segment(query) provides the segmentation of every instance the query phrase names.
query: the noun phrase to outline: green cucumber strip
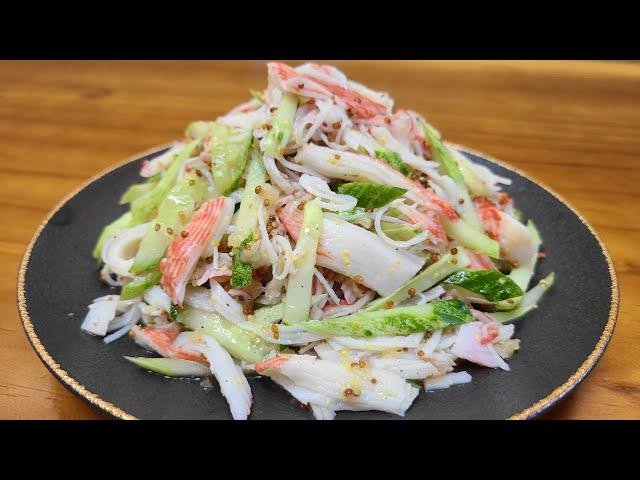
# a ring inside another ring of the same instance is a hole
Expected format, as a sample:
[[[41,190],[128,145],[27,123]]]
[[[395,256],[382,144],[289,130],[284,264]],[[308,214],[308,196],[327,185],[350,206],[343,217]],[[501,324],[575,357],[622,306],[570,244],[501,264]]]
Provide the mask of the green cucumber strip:
[[[261,308],[254,311],[253,317],[253,321],[257,323],[262,323],[271,324],[276,323],[282,319],[284,314],[284,303],[280,303],[275,305]],[[311,305],[313,305],[324,298],[326,294],[312,296],[311,301]]]
[[[363,337],[386,336],[407,335],[419,332],[425,332],[466,323],[472,320],[473,316],[465,304],[457,300],[448,300],[446,301],[437,301],[418,306],[400,307],[370,312],[359,312],[343,317],[318,321],[302,322],[300,326],[315,333],[332,336],[344,336]]]
[[[387,308],[389,305],[396,306],[410,297],[409,290],[413,289],[417,294],[431,288],[445,278],[458,271],[467,267],[470,262],[463,248],[457,248],[457,254],[448,253],[422,271],[389,296],[382,297],[372,302],[364,308],[364,311],[375,311]]]
[[[380,150],[375,150],[376,157],[381,160],[390,165],[401,173],[406,176],[410,176],[412,174],[412,170],[403,162],[399,154],[395,152]],[[366,148],[365,151],[366,154]]]
[[[210,132],[215,122],[209,121],[193,121],[186,128],[184,133],[185,137],[190,138],[196,140],[200,140],[206,137]]]
[[[273,157],[281,153],[281,150],[287,145],[293,129],[293,123],[298,102],[298,98],[294,94],[288,93],[284,93],[277,107],[277,110],[273,113],[271,129],[269,130],[263,143],[263,148],[264,152]]]
[[[195,140],[183,148],[176,156],[168,169],[152,190],[140,197],[134,200],[131,204],[132,219],[130,223],[131,227],[149,221],[160,204],[173,185],[186,160],[196,148],[200,141]]]
[[[523,296],[519,306],[511,311],[501,312],[495,312],[491,314],[498,322],[504,323],[518,319],[533,309],[537,308],[537,304],[543,295],[555,282],[555,275],[553,272],[531,289]]]
[[[538,307],[535,305],[531,305],[524,307],[518,307],[512,310],[508,311],[492,312],[491,316],[501,323],[506,323],[514,320],[519,318],[523,316],[530,311]]]
[[[147,290],[158,283],[162,276],[161,272],[158,270],[154,270],[140,278],[134,280],[123,287],[120,296],[121,300],[128,300],[140,296]]]
[[[212,373],[207,367],[197,362],[182,359],[164,358],[134,357],[124,356],[124,358],[144,369],[170,377],[189,377],[187,376],[198,377],[207,376]]]
[[[216,191],[221,195],[227,195],[237,188],[245,168],[252,139],[252,133],[228,128],[221,125],[217,125],[214,133],[211,137],[211,170],[215,185]]]
[[[284,303],[283,323],[287,324],[298,323],[308,319],[311,302],[312,281],[314,274],[316,262],[316,254],[318,242],[322,229],[323,218],[322,209],[315,200],[305,203],[303,218],[294,253],[294,263],[296,267],[296,272],[289,275]],[[301,252],[299,246],[303,247]]]
[[[458,202],[454,205],[460,213],[461,217],[473,227],[480,229],[482,225],[470,196],[468,188],[458,162],[455,157],[443,142],[433,127],[425,122],[421,119],[424,133],[430,144],[433,155],[440,165],[443,174],[449,176],[455,183],[458,188],[462,203]]]
[[[453,221],[441,216],[441,222],[447,235],[457,241],[463,246],[480,254],[486,255],[495,258],[499,258],[500,247],[498,242],[490,238],[482,231],[472,226],[464,220],[460,218]]]
[[[451,275],[444,280],[443,284],[458,286],[463,288],[485,299],[490,302],[496,302],[522,296],[524,291],[509,277],[495,270],[462,270]]]
[[[191,330],[213,336],[233,357],[252,363],[263,360],[271,350],[277,349],[277,345],[270,344],[254,333],[237,326],[215,313],[201,310],[188,306],[178,313],[177,321]]]
[[[332,213],[342,220],[347,221],[347,222],[360,225],[367,229],[371,228],[373,224],[373,219],[365,215],[365,209],[360,207],[354,207],[353,209]]]
[[[119,201],[121,205],[130,203],[144,195],[149,192],[155,187],[155,183],[144,183],[140,184],[135,184],[131,185],[127,191],[122,195]]]
[[[132,216],[131,212],[126,212],[117,219],[108,225],[104,227],[97,241],[92,254],[95,259],[100,259],[103,246],[107,240],[109,238],[128,226],[130,224]]]
[[[261,199],[259,195],[255,190],[267,181],[266,171],[262,162],[260,154],[257,148],[251,148],[250,155],[246,170],[246,182],[240,205],[235,222],[236,229],[228,238],[227,244],[232,247],[239,247],[243,240],[247,238],[250,234],[258,235],[258,209]]]
[[[393,240],[398,241],[404,241],[408,240],[421,233],[421,230],[407,225],[388,222],[381,221],[381,228],[384,233]]]
[[[457,163],[439,136],[429,124],[423,121],[421,121],[425,135],[431,147],[433,155],[440,165],[443,174],[452,178],[457,185],[462,187],[466,190],[463,176],[459,168]]]
[[[352,196],[357,199],[357,206],[366,209],[373,209],[382,207],[406,193],[406,189],[379,184],[351,182],[342,184],[338,188],[338,193]]]
[[[158,208],[158,215],[149,225],[141,242],[133,263],[131,271],[138,274],[143,273],[156,268],[165,254],[166,250],[173,239],[180,234],[195,211],[207,198],[208,183],[193,170],[185,175],[181,181],[168,193]]]
[[[489,193],[487,188],[482,181],[469,165],[466,157],[463,161],[461,158],[458,162],[458,166],[462,176],[465,184],[470,192],[476,195],[480,195],[485,196]]]

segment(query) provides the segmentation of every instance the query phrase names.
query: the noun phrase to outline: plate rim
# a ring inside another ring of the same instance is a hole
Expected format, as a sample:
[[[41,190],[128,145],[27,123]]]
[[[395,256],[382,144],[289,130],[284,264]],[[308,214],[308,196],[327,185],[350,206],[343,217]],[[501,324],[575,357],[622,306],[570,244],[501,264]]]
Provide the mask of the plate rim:
[[[101,171],[82,183],[62,198],[44,218],[35,232],[26,248],[21,261],[17,282],[17,302],[21,324],[33,348],[40,359],[48,369],[65,387],[100,411],[118,419],[127,420],[137,420],[138,418],[90,391],[67,373],[53,358],[47,351],[36,333],[28,311],[25,293],[25,279],[33,247],[50,220],[68,201],[91,184],[113,171],[127,164],[171,146],[175,142],[168,142],[133,155]],[[563,204],[584,224],[596,240],[607,263],[611,284],[611,303],[608,318],[602,333],[592,351],[583,362],[567,380],[545,396],[524,409],[510,416],[506,420],[524,420],[534,418],[558,402],[578,385],[597,363],[603,354],[613,334],[617,321],[619,306],[619,291],[617,275],[612,259],[605,245],[594,228],[574,206],[551,188],[513,165],[478,151],[459,144],[447,141],[448,146],[473,154],[514,172],[541,187]]]

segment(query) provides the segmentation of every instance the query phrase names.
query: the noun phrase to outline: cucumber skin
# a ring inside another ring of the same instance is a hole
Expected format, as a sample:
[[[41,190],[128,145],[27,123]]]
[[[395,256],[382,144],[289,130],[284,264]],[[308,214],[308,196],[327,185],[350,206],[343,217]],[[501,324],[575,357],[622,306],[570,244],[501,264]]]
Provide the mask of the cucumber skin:
[[[406,189],[378,184],[351,182],[340,185],[337,189],[338,193],[352,196],[357,199],[357,203],[356,207],[360,207],[366,209],[379,208],[386,205],[406,193]]]
[[[149,225],[138,250],[131,269],[132,273],[143,273],[158,267],[159,263],[173,239],[180,234],[182,227],[186,226],[186,221],[183,225],[178,212],[182,211],[186,215],[186,219],[190,219],[197,207],[206,199],[207,191],[207,182],[193,171],[184,176],[183,180],[170,191],[158,209],[158,215]],[[167,233],[168,226],[173,229],[173,236]],[[158,223],[160,226],[159,230],[154,229]],[[188,183],[192,181],[196,182],[193,186]]]
[[[234,357],[251,363],[263,360],[270,351],[277,349],[277,346],[270,344],[254,333],[240,328],[217,314],[200,310],[192,307],[187,307],[178,313],[177,320],[189,329],[209,335],[213,337]]]
[[[509,277],[495,270],[478,270],[468,271],[465,270],[454,273],[443,281],[444,284],[459,286],[476,294],[480,295],[490,302],[497,302],[523,296],[523,290]]]
[[[408,335],[415,333],[432,331],[469,322],[474,318],[465,304],[457,300],[446,300],[433,302],[419,306],[401,307],[370,312],[360,312],[340,318],[311,322],[299,323],[302,327],[313,332],[325,335],[362,337]]]
[[[402,160],[399,154],[395,152],[388,151],[382,150],[375,150],[376,157],[394,168],[405,176],[409,177],[412,173],[412,171]],[[364,153],[368,155],[366,148]]]

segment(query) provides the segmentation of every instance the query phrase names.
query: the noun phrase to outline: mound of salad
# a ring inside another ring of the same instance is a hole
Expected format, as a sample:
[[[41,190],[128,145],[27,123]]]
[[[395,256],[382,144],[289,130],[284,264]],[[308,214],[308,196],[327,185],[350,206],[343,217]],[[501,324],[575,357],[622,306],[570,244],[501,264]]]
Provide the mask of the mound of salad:
[[[339,410],[378,410],[403,416],[423,387],[427,391],[472,381],[464,366],[470,364],[505,370],[519,345],[512,322],[536,307],[543,293],[554,283],[553,273],[530,288],[542,241],[531,219],[525,225],[511,198],[499,186],[511,183],[444,142],[440,133],[417,112],[394,108],[391,97],[352,81],[334,67],[309,63],[294,68],[281,63],[269,63],[267,88],[214,121],[196,121],[187,126],[183,139],[141,166],[142,181],[129,187],[119,200],[129,210],[104,228],[92,255],[102,263],[101,280],[119,291],[94,299],[80,328],[110,343],[126,335],[155,356],[124,357],[141,368],[171,377],[215,378],[235,420],[249,418],[253,397],[247,377],[268,377],[309,408],[316,419],[333,419]]]

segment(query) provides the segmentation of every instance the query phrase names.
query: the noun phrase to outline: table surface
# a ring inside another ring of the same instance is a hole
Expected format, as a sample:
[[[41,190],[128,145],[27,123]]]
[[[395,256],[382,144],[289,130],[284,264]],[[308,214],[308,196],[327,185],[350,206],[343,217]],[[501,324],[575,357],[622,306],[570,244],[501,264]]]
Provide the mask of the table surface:
[[[601,361],[578,388],[543,418],[566,419],[607,418],[640,418],[640,262],[634,252],[640,242],[640,162],[640,64],[620,62],[464,62],[351,62],[332,62],[352,78],[375,89],[388,91],[400,105],[425,113],[448,140],[479,150],[516,166],[558,191],[590,221],[610,250],[618,273],[621,295],[620,314],[615,334]],[[32,349],[20,325],[16,304],[16,279],[21,258],[30,238],[49,210],[67,194],[96,173],[140,151],[175,139],[190,120],[214,118],[247,98],[249,89],[261,89],[266,81],[264,62],[69,62],[50,61],[44,62],[0,62],[0,224],[0,257],[6,267],[0,285],[0,418],[94,419],[103,417],[64,388],[45,368]]]

